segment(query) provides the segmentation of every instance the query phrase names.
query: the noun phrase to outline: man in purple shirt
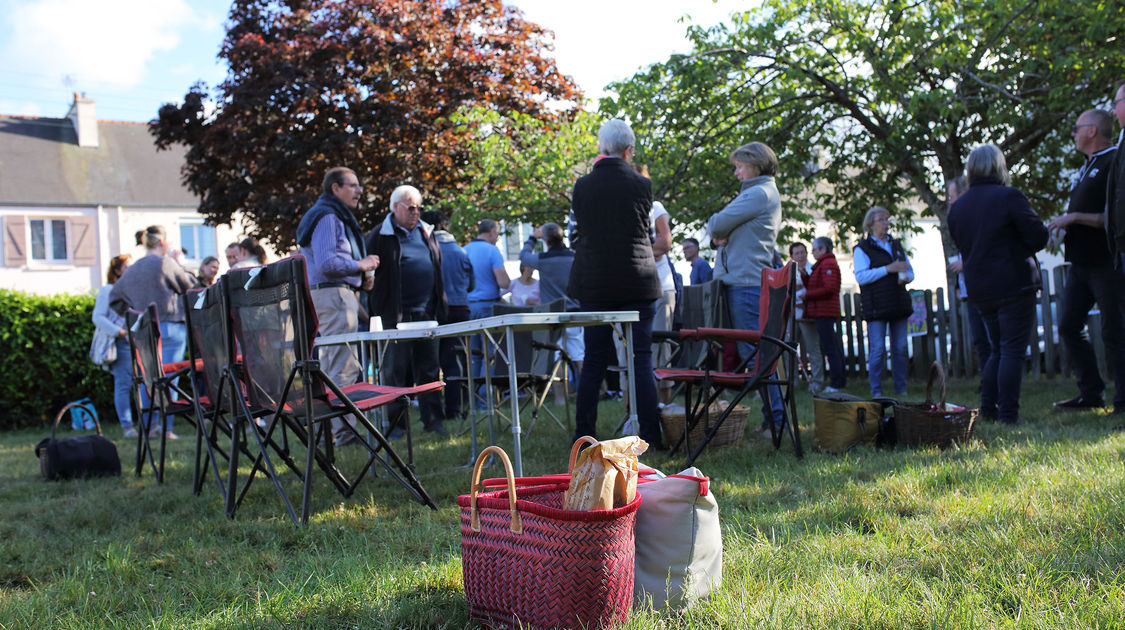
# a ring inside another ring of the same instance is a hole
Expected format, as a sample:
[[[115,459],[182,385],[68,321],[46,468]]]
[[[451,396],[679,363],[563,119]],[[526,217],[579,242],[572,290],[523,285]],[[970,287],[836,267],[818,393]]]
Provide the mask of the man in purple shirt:
[[[319,333],[326,335],[357,332],[359,304],[356,291],[370,289],[374,282],[373,275],[380,262],[378,256],[366,254],[362,231],[353,213],[361,201],[362,188],[354,171],[345,167],[335,167],[328,170],[323,181],[323,192],[298,225],[297,238],[301,255],[305,256],[311,295],[319,322]],[[332,346],[319,349],[321,366],[326,375],[341,386],[358,382],[362,367],[348,346]],[[333,419],[333,432],[338,446],[355,440],[354,433],[345,429],[338,419]]]

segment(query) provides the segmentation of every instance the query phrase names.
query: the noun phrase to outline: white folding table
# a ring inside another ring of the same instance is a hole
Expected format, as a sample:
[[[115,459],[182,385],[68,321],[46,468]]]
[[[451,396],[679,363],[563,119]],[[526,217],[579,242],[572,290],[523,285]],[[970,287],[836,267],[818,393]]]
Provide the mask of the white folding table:
[[[629,404],[629,414],[626,426],[626,433],[636,433],[638,423],[635,390],[635,376],[632,369],[632,351],[633,341],[632,326],[623,326],[640,320],[637,311],[606,311],[602,312],[571,312],[513,313],[425,328],[397,329],[322,336],[316,339],[317,346],[361,344],[375,350],[366,355],[381,361],[389,342],[482,334],[498,350],[501,343],[496,339],[500,334],[504,336],[510,383],[516,383],[515,349],[514,335],[515,331],[606,325],[621,326],[624,330],[626,356],[631,358],[626,363]],[[519,400],[513,394],[510,398],[515,474],[522,477],[521,429],[519,415]],[[477,456],[476,409],[471,409],[471,448],[473,459]],[[472,375],[469,375],[468,390],[473,391]]]

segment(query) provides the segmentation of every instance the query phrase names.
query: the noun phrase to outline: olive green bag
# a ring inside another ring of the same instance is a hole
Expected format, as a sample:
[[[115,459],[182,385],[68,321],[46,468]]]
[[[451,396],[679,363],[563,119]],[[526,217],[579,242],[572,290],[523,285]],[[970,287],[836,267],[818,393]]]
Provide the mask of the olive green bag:
[[[822,397],[818,396],[814,400],[815,432],[815,445],[818,449],[834,453],[841,453],[849,450],[861,443],[875,446],[881,424],[885,416],[884,405],[879,402],[864,400],[848,394],[834,393]]]

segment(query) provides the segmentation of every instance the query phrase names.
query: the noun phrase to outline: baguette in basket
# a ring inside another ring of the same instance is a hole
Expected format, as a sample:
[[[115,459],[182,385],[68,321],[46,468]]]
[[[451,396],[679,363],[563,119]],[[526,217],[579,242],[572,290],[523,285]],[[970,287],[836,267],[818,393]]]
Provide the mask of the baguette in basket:
[[[584,450],[573,467],[569,487],[564,498],[563,510],[607,510],[628,505],[635,498],[639,466],[638,458],[647,448],[648,444],[637,436],[599,442]]]

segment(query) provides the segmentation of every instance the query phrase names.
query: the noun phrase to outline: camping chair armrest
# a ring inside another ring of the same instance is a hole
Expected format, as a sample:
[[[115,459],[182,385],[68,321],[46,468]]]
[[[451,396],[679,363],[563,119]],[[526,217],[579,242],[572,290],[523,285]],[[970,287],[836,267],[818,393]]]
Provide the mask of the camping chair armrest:
[[[693,338],[696,332],[693,328],[667,331],[663,330],[653,330],[651,334],[653,343],[663,342],[677,342],[689,338]]]
[[[185,373],[192,368],[192,362],[188,360],[162,364],[162,374],[167,377],[174,376],[179,376]],[[202,372],[203,366],[201,359],[196,359],[194,363],[194,369]]]
[[[699,339],[743,342],[757,344],[761,341],[762,335],[759,331],[754,331],[737,329],[715,328],[700,328],[695,331],[694,337]]]
[[[558,345],[552,342],[547,342],[532,340],[531,344],[533,348],[537,349],[554,351],[559,352],[565,352],[565,350]]]
[[[766,335],[761,335],[761,339],[768,341],[777,345],[790,352],[795,353],[798,351],[796,347],[778,338],[772,336]]]

